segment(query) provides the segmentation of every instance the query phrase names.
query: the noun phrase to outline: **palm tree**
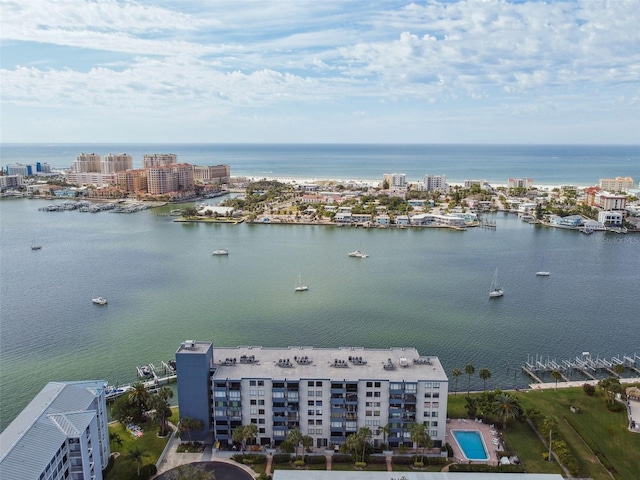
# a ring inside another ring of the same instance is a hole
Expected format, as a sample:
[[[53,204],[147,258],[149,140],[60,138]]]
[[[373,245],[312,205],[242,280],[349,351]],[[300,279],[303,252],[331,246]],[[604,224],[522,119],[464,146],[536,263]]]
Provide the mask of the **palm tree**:
[[[389,424],[385,424],[384,426],[378,428],[377,435],[382,434],[383,436],[383,442],[386,446],[387,440],[387,438],[390,433],[390,428],[391,428]]]
[[[369,441],[372,436],[372,432],[370,428],[365,426],[359,429],[357,434],[362,451],[362,462],[364,462],[366,450],[366,447]]]
[[[465,372],[468,376],[468,397],[470,394],[470,385],[471,377],[475,372],[475,367],[471,364],[467,364],[465,367]]]
[[[180,421],[178,425],[178,429],[176,435],[181,437],[186,432],[189,439],[189,443],[192,443],[191,434],[191,430],[202,430],[204,427],[204,421],[200,420],[189,417],[183,417]]]
[[[558,370],[554,370],[551,372],[551,376],[555,379],[555,389],[557,392],[557,385],[559,380],[562,379],[562,375],[560,371]]]
[[[551,462],[552,460],[552,431],[557,427],[558,423],[558,418],[553,415],[548,415],[543,420],[543,428],[548,429],[549,433],[549,446],[548,461]]]
[[[452,373],[455,378],[455,386],[454,395],[457,395],[458,382],[458,378],[461,374],[462,372],[458,368],[454,368],[452,372]]]
[[[138,446],[134,446],[126,455],[125,458],[128,460],[135,461],[137,464],[137,475],[140,476],[140,468],[142,461],[144,457],[151,456],[147,452],[143,450]]]
[[[519,405],[516,399],[508,394],[502,393],[497,396],[494,405],[494,411],[498,416],[502,418],[503,424],[503,429],[507,430],[506,429],[506,423],[509,418],[515,418],[519,415],[521,410]]]
[[[246,440],[253,441],[257,436],[258,432],[258,428],[256,424],[252,423],[251,423],[243,427],[243,438],[246,442]]]
[[[147,401],[149,397],[149,393],[146,388],[143,382],[137,382],[132,385],[132,389],[128,395],[128,401],[136,407],[136,412],[138,416],[137,420],[139,420],[142,416],[147,407]]]
[[[299,430],[295,429],[291,429],[288,433],[286,437],[286,441],[295,447],[295,454],[296,460],[298,457],[298,447],[300,443],[302,440],[302,435]]]
[[[165,436],[168,429],[166,419],[171,416],[171,412],[168,400],[173,397],[173,392],[169,387],[164,387],[159,390],[157,394],[151,396],[149,403],[151,408],[155,410],[155,417],[159,423],[160,427],[159,436]]]
[[[479,370],[479,376],[483,381],[483,390],[486,391],[486,380],[490,378],[491,377],[491,373],[487,368],[483,368]]]
[[[431,445],[431,439],[428,434],[425,425],[420,423],[415,423],[411,428],[410,433],[410,437],[413,442],[417,444],[418,448],[422,447],[422,453],[420,457],[420,463],[424,462],[423,461],[424,453],[424,449]]]

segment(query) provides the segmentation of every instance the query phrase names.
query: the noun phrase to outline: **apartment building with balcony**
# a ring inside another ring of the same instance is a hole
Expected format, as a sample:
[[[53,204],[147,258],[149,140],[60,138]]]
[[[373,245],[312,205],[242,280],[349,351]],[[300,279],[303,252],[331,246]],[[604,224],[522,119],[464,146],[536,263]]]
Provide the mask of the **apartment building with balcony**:
[[[174,164],[178,163],[176,154],[159,154],[147,154],[143,156],[142,168],[149,168],[159,166]]]
[[[385,439],[381,427],[389,426],[386,442],[389,446],[410,445],[410,428],[415,422],[423,423],[437,446],[445,442],[448,379],[438,358],[420,355],[415,348],[370,349],[352,347],[330,348],[297,347],[279,348],[247,347],[213,347],[211,342],[185,341],[176,353],[180,415],[204,421],[204,430],[190,433],[192,438],[210,443],[231,444],[233,429],[253,422],[258,428],[257,442],[262,445],[275,446],[282,442],[290,430],[295,429],[313,438],[315,447],[321,448],[343,444],[348,436],[365,426],[371,429],[375,446]]]
[[[181,191],[193,190],[195,185],[194,180],[192,166],[189,164],[172,164],[167,165],[151,167],[147,169],[147,185],[148,193],[152,195],[160,195],[172,192]]]
[[[115,173],[133,168],[133,159],[131,155],[124,153],[118,154],[109,154],[105,155],[101,162],[101,173]]]
[[[509,178],[507,184],[507,188],[523,188],[528,189],[533,187],[533,179],[531,178]]]
[[[131,169],[133,170],[119,171],[116,175],[116,185],[122,190],[126,192],[147,192],[147,169]]]
[[[387,182],[389,190],[402,190],[407,188],[406,174],[393,173],[391,174],[383,174],[383,182]]]
[[[67,382],[49,382],[0,435],[0,478],[15,480],[81,480],[85,479],[102,480],[102,472],[107,466],[110,453],[106,403],[104,390],[105,380],[95,381]]]
[[[444,193],[448,193],[448,185],[446,182],[446,175],[425,175],[424,180],[424,190],[429,191],[438,191]]]
[[[76,158],[72,165],[72,172],[77,173],[101,173],[101,159],[100,155],[93,153],[79,153]]]
[[[616,192],[622,191],[626,191],[634,187],[634,181],[632,177],[621,177],[619,176],[613,179],[599,179],[599,187],[604,190]]]

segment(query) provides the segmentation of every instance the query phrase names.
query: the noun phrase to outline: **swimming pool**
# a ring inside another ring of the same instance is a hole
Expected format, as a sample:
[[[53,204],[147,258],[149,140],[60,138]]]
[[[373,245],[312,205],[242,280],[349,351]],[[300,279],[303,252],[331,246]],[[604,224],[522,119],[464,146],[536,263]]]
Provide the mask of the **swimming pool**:
[[[467,460],[482,461],[486,461],[490,459],[481,434],[478,430],[450,430],[462,453]]]

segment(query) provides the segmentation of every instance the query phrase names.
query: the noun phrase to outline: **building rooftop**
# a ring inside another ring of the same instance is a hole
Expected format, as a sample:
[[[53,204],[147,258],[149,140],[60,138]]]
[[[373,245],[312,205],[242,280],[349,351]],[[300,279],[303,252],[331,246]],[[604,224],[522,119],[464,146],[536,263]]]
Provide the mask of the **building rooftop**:
[[[106,385],[104,380],[97,381],[69,382],[49,382],[0,435],[0,478],[37,478],[50,461],[67,438],[82,435],[95,414],[87,411],[98,393]]]
[[[309,378],[356,380],[385,378],[391,381],[411,381],[424,380],[449,381],[438,358],[431,356],[421,356],[415,348],[370,349],[359,347],[319,348],[304,346],[281,348],[269,348],[250,346],[237,347],[213,347],[215,379],[235,378],[284,378],[294,380]]]

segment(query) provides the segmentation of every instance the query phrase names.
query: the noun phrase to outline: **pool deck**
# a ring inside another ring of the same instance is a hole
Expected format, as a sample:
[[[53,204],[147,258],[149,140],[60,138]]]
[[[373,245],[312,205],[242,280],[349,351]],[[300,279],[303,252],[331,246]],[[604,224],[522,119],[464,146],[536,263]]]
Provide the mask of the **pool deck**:
[[[458,463],[472,463],[498,465],[499,459],[496,452],[502,449],[503,445],[501,439],[501,435],[498,429],[491,426],[491,425],[469,419],[449,419],[447,422],[447,442],[452,446],[454,460]],[[489,460],[485,461],[479,460],[469,461],[462,453],[450,430],[472,430],[479,431],[484,441],[485,446],[489,455]],[[492,442],[493,439],[499,439],[499,446],[494,445]],[[496,434],[492,434],[491,431],[496,431]]]

